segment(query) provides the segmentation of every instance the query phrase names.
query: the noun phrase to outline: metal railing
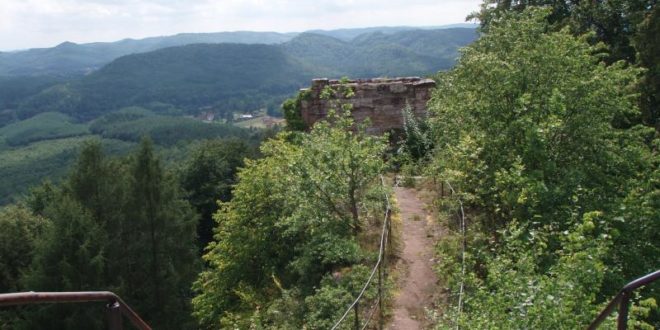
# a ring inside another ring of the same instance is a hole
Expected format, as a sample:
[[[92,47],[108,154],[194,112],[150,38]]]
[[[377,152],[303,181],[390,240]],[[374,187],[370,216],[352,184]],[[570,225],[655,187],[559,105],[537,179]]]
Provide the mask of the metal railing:
[[[388,243],[391,229],[391,224],[390,220],[391,214],[391,207],[388,194],[385,191],[385,200],[386,206],[380,241],[379,253],[377,261],[372,270],[368,279],[354,301],[346,309],[342,316],[334,325],[331,329],[336,330],[347,318],[352,310],[355,316],[354,321],[354,330],[366,329],[375,314],[376,307],[378,307],[379,313],[379,329],[383,329],[384,325],[383,306],[383,282],[386,275],[385,253],[386,251],[385,247]],[[378,288],[378,296],[376,302],[371,306],[370,311],[365,323],[360,328],[360,320],[359,303],[371,283],[375,277],[376,273],[378,274],[377,282]],[[384,179],[381,175],[381,185],[385,187]]]
[[[151,330],[151,327],[119,297],[114,293],[107,291],[92,291],[90,292],[28,292],[0,294],[0,306],[52,303],[74,303],[97,302],[107,302],[106,308],[107,314],[107,323],[110,330],[122,330],[122,316],[127,318],[134,327],[141,330]]]
[[[598,328],[614,310],[618,305],[617,330],[623,330],[627,329],[628,314],[629,308],[629,304],[632,292],[637,289],[653,282],[660,278],[660,270],[646,275],[631,282],[624,286],[622,290],[615,296],[605,308],[589,326],[586,330],[594,330]]]

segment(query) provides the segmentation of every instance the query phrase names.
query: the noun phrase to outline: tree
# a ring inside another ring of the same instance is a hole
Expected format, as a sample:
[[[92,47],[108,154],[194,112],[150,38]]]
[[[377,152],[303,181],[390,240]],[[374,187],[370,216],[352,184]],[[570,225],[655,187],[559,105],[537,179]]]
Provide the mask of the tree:
[[[16,205],[10,205],[0,209],[0,292],[8,292],[19,291],[21,287],[19,281],[21,273],[26,270],[30,263],[34,252],[35,246],[45,231],[47,231],[50,224],[48,220],[40,216],[34,215],[28,210],[23,207]]]
[[[552,9],[529,8],[520,12],[503,12],[491,18],[483,36],[465,51],[455,69],[439,76],[438,88],[429,104],[436,147],[433,171],[443,180],[449,179],[463,194],[466,206],[471,209],[475,233],[469,239],[467,287],[472,288],[465,303],[464,325],[469,328],[527,328],[580,327],[593,318],[600,300],[615,293],[626,282],[658,267],[656,228],[658,212],[652,210],[657,201],[656,155],[647,147],[655,133],[653,129],[639,125],[616,125],[616,118],[631,118],[639,115],[635,87],[642,71],[621,61],[606,65],[602,46],[589,43],[590,35],[575,37],[567,28],[555,30],[549,20]],[[647,264],[642,266],[632,258],[633,254]],[[573,296],[561,295],[570,287]]]
[[[595,32],[590,37],[591,42],[604,42],[608,47],[608,52],[605,58],[607,63],[611,64],[623,59],[632,65],[637,65],[647,70],[646,79],[640,81],[639,90],[643,95],[640,101],[641,114],[631,118],[617,117],[617,125],[629,127],[641,122],[648,126],[655,127],[660,130],[657,126],[658,90],[657,74],[660,63],[655,48],[658,43],[657,38],[657,15],[658,9],[656,0],[619,0],[597,1],[562,0],[515,0],[511,1],[491,0],[484,0],[480,10],[467,17],[480,20],[482,31],[488,31],[491,22],[496,21],[508,12],[519,12],[529,7],[549,7],[551,11],[546,20],[552,25],[547,28],[556,31],[564,27],[569,27],[574,35],[580,35],[590,32]]]
[[[416,162],[424,159],[432,149],[432,142],[430,137],[429,128],[427,124],[426,118],[416,118],[409,104],[408,103],[402,111],[404,122],[404,128],[405,138],[401,143],[400,151],[410,157],[412,161]]]
[[[638,59],[640,66],[648,69],[641,84],[641,90],[642,94],[641,105],[643,118],[643,122],[650,126],[654,126],[656,131],[660,131],[660,95],[660,29],[660,6],[654,6],[645,17],[638,27],[639,31],[635,38],[634,43],[638,53]]]
[[[239,168],[243,166],[245,158],[254,158],[257,149],[240,140],[233,139],[229,140],[207,140],[196,147],[180,174],[181,186],[187,193],[187,199],[200,215],[199,223],[197,227],[198,242],[201,251],[212,240],[214,223],[212,216],[218,209],[218,201],[226,202],[231,199],[233,186],[237,181],[236,175]]]
[[[59,189],[47,184],[33,191],[27,202],[35,212],[51,220],[54,227],[38,246],[31,269],[27,272],[24,280],[32,290],[108,290],[116,292],[154,327],[176,329],[189,327],[190,285],[196,272],[196,261],[194,228],[197,218],[189,203],[183,199],[176,180],[162,168],[149,140],[145,140],[133,157],[122,159],[109,159],[105,157],[99,144],[94,142],[84,145],[72,172]],[[80,328],[98,328],[103,311],[80,306],[42,308],[38,317],[30,314],[28,326],[47,325],[48,319],[64,319],[55,328],[76,328],[75,322],[81,322]]]
[[[630,146],[620,145],[621,138],[630,132],[611,128],[612,119],[619,115],[638,113],[632,89],[639,71],[622,63],[606,66],[598,63],[598,48],[588,44],[584,38],[577,38],[565,31],[547,33],[546,10],[528,10],[520,14],[507,14],[499,20],[492,22],[488,33],[466,50],[455,70],[439,77],[439,86],[430,103],[435,134],[438,144],[438,159],[447,174],[460,179],[466,189],[475,193],[476,203],[487,210],[489,220],[496,224],[513,219],[528,219],[536,214],[545,218],[567,219],[570,214],[569,201],[577,198],[585,210],[614,207],[613,200],[621,197],[620,188],[626,187],[626,180],[639,168],[638,157],[627,158],[626,153],[644,152],[642,145],[632,139]]]
[[[304,304],[305,298],[314,295],[322,278],[338,268],[352,265],[360,261],[364,256],[357,239],[370,215],[382,208],[382,195],[375,201],[371,194],[374,187],[380,187],[377,177],[384,167],[382,156],[386,146],[383,138],[365,135],[364,126],[355,125],[348,112],[336,116],[331,115],[328,122],[317,123],[310,133],[286,132],[262,145],[263,159],[248,160],[238,175],[239,179],[230,202],[223,203],[214,217],[216,221],[215,240],[207,248],[204,258],[210,267],[200,274],[194,286],[199,293],[193,300],[194,314],[204,328],[231,327],[241,328],[256,324],[266,327],[305,326],[304,317],[299,313],[291,313],[293,318],[282,318],[277,310],[280,303],[289,306]],[[310,301],[325,301],[323,296]]]
[[[20,282],[21,275],[29,269],[38,242],[43,239],[44,233],[48,231],[51,224],[48,220],[43,217],[34,214],[24,207],[19,205],[10,205],[0,209],[0,292],[6,293],[22,291],[23,288]],[[17,316],[15,310],[7,309],[0,312],[0,329],[5,329],[14,328]]]
[[[129,167],[129,197],[126,216],[123,220],[122,244],[126,246],[125,269],[121,270],[123,289],[128,301],[156,327],[177,329],[185,325],[188,319],[185,311],[189,310],[189,286],[196,272],[195,225],[198,218],[188,203],[184,200],[173,177],[165,173],[158,158],[154,154],[153,146],[150,139],[144,138]]]
[[[296,97],[297,98],[286,99],[282,105],[282,111],[286,120],[287,124],[287,128],[294,131],[302,131],[306,128],[302,118],[301,110],[302,106],[302,102],[309,99],[311,94],[307,91],[300,91]]]
[[[76,201],[65,195],[60,197],[45,209],[45,216],[52,221],[52,225],[37,243],[31,266],[23,279],[22,288],[31,291],[94,291],[103,290],[106,286],[104,274],[106,260],[107,236],[100,225],[96,224],[91,215]],[[76,306],[59,304],[39,306],[20,321],[17,328],[81,329],[96,328],[102,327],[102,309],[97,306]]]

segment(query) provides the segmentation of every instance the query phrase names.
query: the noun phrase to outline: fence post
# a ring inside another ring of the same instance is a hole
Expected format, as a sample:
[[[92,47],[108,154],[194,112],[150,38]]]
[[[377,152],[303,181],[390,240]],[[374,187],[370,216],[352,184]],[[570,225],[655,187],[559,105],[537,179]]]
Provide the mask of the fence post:
[[[445,194],[444,196],[444,181],[442,181],[441,184],[441,198],[444,198]]]
[[[355,315],[354,328],[356,330],[360,330],[359,323],[360,325],[359,318],[359,301],[356,301],[354,308]]]
[[[629,306],[630,292],[624,290],[621,299],[619,303],[619,309],[617,323],[617,330],[627,330],[627,325]]]
[[[382,330],[383,328],[383,310],[382,279],[382,274],[383,262],[379,263],[378,278],[378,292],[379,314],[379,329]],[[381,246],[381,248],[384,252],[384,247]],[[382,261],[384,261],[384,253],[383,254],[383,259]]]
[[[391,231],[391,210],[388,208],[386,211],[387,231],[386,236],[387,234],[388,244],[388,249],[390,252],[391,254],[392,250],[392,246]]]
[[[107,321],[109,330],[122,330],[122,319],[121,308],[120,304],[116,301],[107,304]]]

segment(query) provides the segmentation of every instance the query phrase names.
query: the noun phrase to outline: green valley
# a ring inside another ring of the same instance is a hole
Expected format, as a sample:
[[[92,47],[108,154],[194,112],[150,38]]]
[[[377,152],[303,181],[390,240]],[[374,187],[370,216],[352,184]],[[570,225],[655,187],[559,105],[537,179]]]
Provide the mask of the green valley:
[[[459,25],[442,28],[375,27],[309,31],[301,33],[241,32],[191,34],[94,44],[65,43],[53,48],[0,53],[0,329],[99,329],[140,324],[124,313],[130,305],[153,329],[335,329],[659,329],[660,325],[660,152],[659,86],[660,8],[655,0],[574,1],[570,0],[478,0],[467,19],[479,21],[479,27]],[[195,22],[219,21],[226,9],[237,21],[262,24],[306,19],[368,22],[384,12],[389,19],[410,13],[444,15],[467,1],[448,1],[439,7],[421,2],[358,4],[354,2],[281,2],[219,6],[134,1],[151,23],[183,21],[204,10]],[[104,291],[104,303],[25,304],[27,299],[51,298],[38,292],[91,292]],[[102,17],[136,9],[133,3],[95,1],[82,16]]]
[[[254,141],[263,133],[256,131],[271,126],[279,120],[263,118],[232,124],[240,114],[264,114],[280,117],[280,104],[315,77],[424,75],[449,68],[458,54],[458,49],[477,38],[473,28],[425,29],[375,29],[341,31],[336,39],[331,31],[297,34],[229,33],[214,35],[183,35],[137,41],[123,41],[111,44],[61,45],[50,50],[34,50],[2,55],[27,61],[70,65],[95,65],[105,61],[109,63],[82,76],[64,67],[52,70],[64,70],[62,74],[47,71],[36,71],[24,76],[28,72],[7,71],[0,82],[0,152],[22,153],[21,149],[42,141],[39,148],[58,145],[68,137],[94,135],[110,141],[138,142],[144,136],[150,136],[156,145],[166,149],[176,146],[186,149],[185,145],[197,140],[232,137]],[[24,192],[45,177],[59,178],[72,159],[72,153],[59,155],[67,162],[53,162],[50,166],[36,165],[40,160],[25,159],[25,178],[8,163],[0,163],[0,168],[16,174],[8,177],[0,202],[6,202]],[[212,114],[215,120],[210,124],[194,117]],[[65,60],[60,58],[64,53],[74,56]],[[38,166],[41,170],[31,171],[32,166]]]

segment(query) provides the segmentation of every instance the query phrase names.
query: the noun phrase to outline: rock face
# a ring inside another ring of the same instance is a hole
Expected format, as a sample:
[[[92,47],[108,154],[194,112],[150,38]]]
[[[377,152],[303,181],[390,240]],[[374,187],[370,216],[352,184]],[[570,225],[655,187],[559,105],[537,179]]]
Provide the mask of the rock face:
[[[352,114],[358,123],[368,118],[372,121],[367,133],[374,134],[379,134],[403,128],[403,120],[402,111],[408,103],[416,117],[426,117],[427,109],[426,105],[431,96],[431,89],[435,87],[435,82],[430,79],[424,79],[417,77],[406,77],[408,78],[376,79],[362,79],[345,81],[343,85],[338,80],[320,79],[313,79],[311,88],[302,91],[308,94],[301,103],[301,116],[306,126],[310,127],[317,121],[326,117],[330,107],[339,108],[338,103],[349,103],[353,105]],[[351,88],[355,95],[350,98],[344,98],[340,95],[334,100],[321,99],[321,92],[328,86],[335,88]]]

